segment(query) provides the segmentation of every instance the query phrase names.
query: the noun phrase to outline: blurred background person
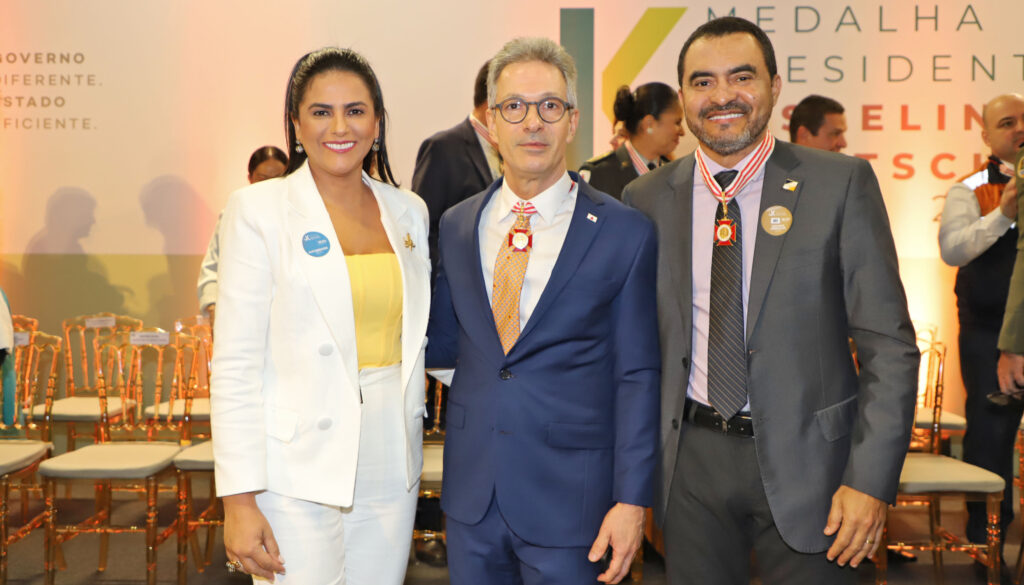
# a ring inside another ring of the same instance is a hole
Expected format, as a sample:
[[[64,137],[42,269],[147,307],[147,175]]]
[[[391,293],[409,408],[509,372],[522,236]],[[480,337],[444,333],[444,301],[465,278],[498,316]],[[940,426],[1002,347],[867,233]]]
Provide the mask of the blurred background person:
[[[207,314],[212,328],[215,316],[217,293],[217,270],[219,259],[219,248],[220,216],[218,220],[201,265],[197,288],[200,308],[200,312]],[[248,180],[250,184],[282,176],[288,164],[288,157],[282,150],[274,146],[263,146],[252,153],[248,165]]]
[[[818,95],[809,95],[799,102],[792,112],[789,124],[790,140],[795,144],[828,151],[839,152],[847,146],[845,135],[847,128],[844,112],[844,107],[834,99]]]
[[[1018,144],[1024,141],[1024,96],[1013,94],[994,97],[983,107],[981,139],[992,153],[983,165],[951,186],[945,199],[938,236],[941,259],[948,265],[958,267],[955,284],[959,325],[959,350],[961,374],[966,393],[965,414],[967,425],[963,443],[963,460],[1000,475],[1006,483],[1001,510],[1001,522],[1004,535],[1013,518],[1013,450],[1017,431],[1024,409],[1024,402],[1012,401],[1005,405],[992,404],[986,396],[999,390],[996,368],[999,352],[997,344],[1006,306],[1017,251],[1018,227],[1014,227],[1017,211],[1016,191],[1012,178],[1012,167]],[[968,502],[967,538],[973,543],[986,542],[986,508],[984,503]]]
[[[365,58],[350,50],[326,47],[303,56],[295,66],[288,87],[285,116],[290,158],[284,178],[251,185],[231,195],[224,213],[211,399],[216,483],[225,511],[224,540],[229,569],[285,584],[344,583],[348,585],[401,585],[406,570],[421,469],[424,398],[423,352],[429,302],[428,215],[420,197],[396,187],[386,148],[386,114],[379,81]],[[367,174],[375,167],[382,181]]]
[[[487,106],[487,83],[488,61],[479,69],[474,83],[473,100],[473,109],[466,119],[451,128],[439,132],[424,140],[419,149],[416,159],[411,188],[416,193],[426,202],[430,217],[429,245],[432,268],[436,269],[437,233],[441,215],[450,207],[483,190],[501,176],[500,161],[496,148],[485,122]]]
[[[580,168],[580,174],[592,187],[620,199],[622,190],[629,182],[668,161],[684,133],[682,109],[676,91],[666,84],[657,81],[639,86],[633,93],[626,85],[617,90],[613,108],[616,119],[622,121],[627,138],[623,144],[614,150],[589,160]]]

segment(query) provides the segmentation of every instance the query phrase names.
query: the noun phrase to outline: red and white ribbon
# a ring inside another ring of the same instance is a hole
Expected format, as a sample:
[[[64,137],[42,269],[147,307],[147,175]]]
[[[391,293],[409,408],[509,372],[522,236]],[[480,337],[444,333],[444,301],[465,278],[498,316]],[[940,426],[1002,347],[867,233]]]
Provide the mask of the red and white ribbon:
[[[770,133],[766,133],[765,137],[758,146],[753,155],[739,172],[735,180],[723,191],[708,169],[702,150],[698,148],[696,152],[696,164],[703,180],[710,192],[726,206],[731,199],[763,168],[774,149],[775,140]]]

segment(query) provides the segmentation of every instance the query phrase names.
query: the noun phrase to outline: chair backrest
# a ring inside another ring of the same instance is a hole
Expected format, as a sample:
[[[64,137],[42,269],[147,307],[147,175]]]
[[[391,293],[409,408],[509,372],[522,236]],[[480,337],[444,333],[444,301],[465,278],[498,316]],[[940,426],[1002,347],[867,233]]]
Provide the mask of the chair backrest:
[[[128,332],[142,330],[142,320],[107,312],[70,318],[63,321],[66,380],[66,396],[72,396],[84,392],[97,392],[97,378],[100,368],[98,347],[104,344],[118,344],[127,341]]]
[[[912,439],[911,450],[918,450],[939,453],[941,448],[941,422],[944,382],[944,366],[946,354],[946,346],[942,342],[918,338],[918,345],[921,352],[921,361],[919,371],[917,402],[916,408],[921,412],[928,412],[931,416],[931,425],[926,428],[917,428]]]
[[[15,401],[20,403],[27,389],[30,370],[28,366],[28,357],[31,345],[38,329],[38,323],[36,319],[20,315],[13,315],[12,320],[14,335],[14,346],[13,350],[15,377],[15,386],[14,391]],[[12,419],[5,417],[0,417],[0,424],[7,423],[8,425],[21,422],[16,416]],[[0,410],[4,413],[8,413],[10,409]]]
[[[20,366],[23,370],[23,376],[19,383],[15,398],[14,421],[10,424],[0,423],[0,427],[6,436],[28,437],[49,440],[50,431],[49,414],[52,407],[52,397],[56,384],[58,373],[57,365],[61,355],[61,338],[41,332],[35,331],[26,345],[18,346]],[[34,420],[31,414],[34,405],[44,401],[47,405],[45,413],[41,420]],[[0,392],[0,402],[4,399]]]
[[[176,320],[174,326],[176,332],[185,333],[197,338],[199,342],[198,369],[196,373],[197,382],[196,391],[196,397],[209,397],[209,386],[212,361],[213,333],[211,324],[208,318],[201,314]]]
[[[133,343],[130,370],[131,395],[138,397],[141,406],[143,396],[150,406],[144,409],[146,434],[148,439],[165,438],[169,432],[182,441],[191,441],[191,409],[198,392],[198,373],[200,369],[201,343],[200,338],[181,332],[168,333],[161,330],[145,331],[133,334],[141,343]],[[150,335],[149,339],[141,340],[142,335]],[[147,381],[147,372],[151,380]]]

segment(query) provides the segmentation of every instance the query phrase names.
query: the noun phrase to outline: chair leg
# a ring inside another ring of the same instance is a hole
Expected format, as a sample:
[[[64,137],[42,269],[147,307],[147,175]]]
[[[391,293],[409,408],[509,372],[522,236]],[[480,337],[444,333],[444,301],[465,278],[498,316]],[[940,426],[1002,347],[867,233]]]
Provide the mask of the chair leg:
[[[939,533],[939,528],[941,525],[941,495],[934,495],[929,498],[928,509],[929,507],[929,524],[933,558],[933,568],[935,576],[935,584],[944,585],[943,552],[943,545],[942,538]]]
[[[157,559],[156,550],[158,533],[157,502],[157,492],[158,488],[156,476],[151,476],[146,478],[146,492],[147,504],[146,527],[146,545],[147,585],[156,585],[157,581],[156,566]]]
[[[44,480],[44,498],[46,511],[44,544],[45,554],[44,559],[45,585],[54,585],[55,581],[57,541],[55,497],[55,481],[49,477]]]
[[[881,539],[874,559],[873,559],[876,569],[876,576],[875,581],[876,585],[887,585],[887,570],[888,548],[888,514],[886,524],[883,528]]]
[[[178,468],[177,473],[177,510],[178,514],[177,521],[177,567],[178,585],[187,585],[187,549],[190,517],[187,493],[187,472]]]
[[[1002,497],[1002,491],[988,494],[986,498],[987,516],[988,521],[987,532],[987,543],[989,564],[987,573],[989,585],[1000,585],[1001,579],[1001,536],[1000,505]]]
[[[3,475],[0,479],[0,495],[2,495],[2,499],[0,499],[0,584],[7,584],[8,557],[8,534],[9,530],[8,523],[8,504],[10,492],[10,483],[7,475]]]
[[[96,510],[99,520],[99,526],[103,528],[109,528],[111,519],[112,507],[111,486],[109,482],[101,480],[97,482],[94,486],[96,501]],[[99,558],[97,572],[104,572],[107,566],[109,555],[109,549],[110,533],[102,530],[99,534],[100,539]]]

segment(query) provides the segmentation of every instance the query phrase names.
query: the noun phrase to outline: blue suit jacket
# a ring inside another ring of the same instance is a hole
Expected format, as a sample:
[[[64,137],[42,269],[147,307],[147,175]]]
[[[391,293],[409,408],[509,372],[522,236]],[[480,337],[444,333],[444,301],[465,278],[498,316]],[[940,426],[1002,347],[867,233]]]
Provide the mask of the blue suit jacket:
[[[617,502],[650,506],[658,445],[660,361],[656,307],[656,239],[652,225],[642,214],[595,190],[572,174],[580,189],[568,233],[549,280],[516,345],[505,356],[497,334],[481,268],[478,228],[482,210],[502,182],[451,208],[441,220],[439,244],[440,261],[428,330],[427,367],[456,367],[448,403],[442,505],[447,514],[461,523],[474,524],[485,515],[493,494],[509,526],[523,539],[539,546],[590,546],[606,513]]]

